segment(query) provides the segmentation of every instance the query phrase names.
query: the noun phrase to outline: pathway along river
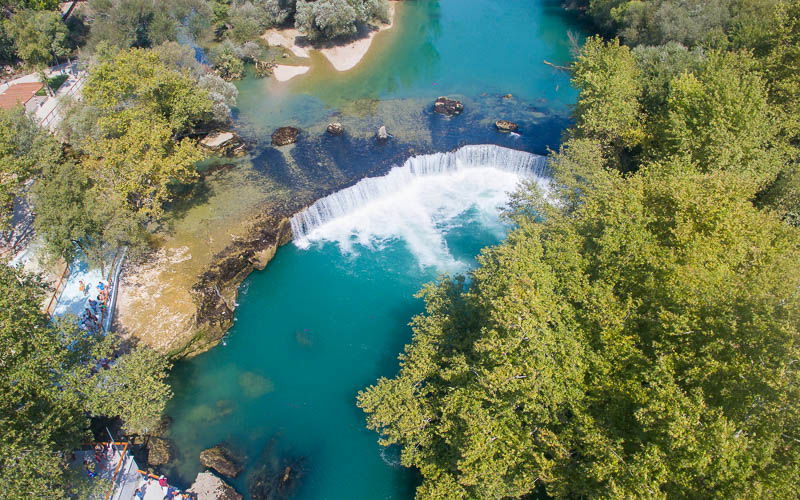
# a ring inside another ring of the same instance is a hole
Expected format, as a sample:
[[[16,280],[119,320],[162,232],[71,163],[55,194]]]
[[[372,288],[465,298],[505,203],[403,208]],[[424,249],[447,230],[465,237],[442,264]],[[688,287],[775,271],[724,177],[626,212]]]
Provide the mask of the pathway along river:
[[[353,161],[370,163],[371,154],[384,163],[389,156],[397,166],[321,200],[293,220],[296,242],[281,248],[265,271],[252,274],[241,288],[235,324],[222,344],[203,355],[177,364],[170,379],[176,395],[167,410],[174,421],[170,433],[180,453],[168,471],[172,480],[187,487],[200,469],[199,451],[222,442],[245,459],[245,471],[231,483],[242,493],[253,498],[350,499],[412,498],[417,479],[414,473],[399,466],[397,449],[382,449],[355,404],[356,393],[382,376],[392,376],[398,369],[397,357],[412,335],[408,323],[423,307],[415,292],[442,273],[464,273],[472,267],[481,248],[501,242],[508,229],[498,214],[521,178],[541,182],[546,146],[555,148],[575,94],[565,75],[541,63],[545,59],[560,65],[570,60],[568,30],[580,31],[559,8],[559,0],[439,0],[403,3],[395,29],[378,36],[373,50],[353,72],[340,74],[321,67],[284,85],[250,78],[240,83],[240,120],[263,140],[275,125],[289,123],[320,131],[334,115],[354,129],[406,113],[425,118],[420,126],[397,120],[392,156],[366,145],[353,149]],[[457,95],[469,106],[464,115],[450,119],[432,116],[426,109],[437,95]],[[517,119],[523,127],[520,138],[495,132],[490,124],[497,118]],[[275,491],[287,466],[298,474],[288,491]],[[278,154],[265,145],[256,160],[268,163]],[[463,147],[445,154],[460,144],[496,144]],[[307,146],[324,150],[326,141]],[[513,92],[513,102],[500,96]],[[364,98],[373,102],[365,111]]]

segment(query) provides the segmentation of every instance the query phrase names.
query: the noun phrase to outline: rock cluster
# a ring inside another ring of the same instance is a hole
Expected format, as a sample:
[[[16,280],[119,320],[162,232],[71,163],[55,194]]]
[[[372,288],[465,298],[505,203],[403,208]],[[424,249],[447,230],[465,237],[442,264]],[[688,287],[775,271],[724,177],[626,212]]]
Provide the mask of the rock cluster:
[[[218,445],[200,452],[200,463],[204,466],[215,470],[222,475],[227,477],[234,478],[241,472],[242,468],[236,461],[228,450],[220,445]]]
[[[497,120],[495,123],[496,128],[501,132],[514,132],[518,130],[519,126],[515,123],[510,121],[504,120]]]
[[[300,131],[298,128],[289,126],[285,127],[280,127],[274,131],[271,137],[273,145],[280,146],[291,144],[296,142]]]
[[[221,479],[210,472],[206,471],[198,474],[194,482],[188,491],[194,493],[198,500],[241,500],[244,498],[234,488],[226,483]]]
[[[227,131],[215,131],[210,133],[200,141],[200,145],[209,150],[222,155],[229,156],[237,156],[245,152],[245,146],[244,142],[238,135],[233,132]]]
[[[343,125],[341,123],[337,122],[333,122],[327,125],[327,132],[332,135],[339,135],[343,133],[344,129]]]
[[[460,114],[464,110],[463,104],[459,101],[442,96],[436,99],[434,103],[434,112],[448,116],[452,116]]]

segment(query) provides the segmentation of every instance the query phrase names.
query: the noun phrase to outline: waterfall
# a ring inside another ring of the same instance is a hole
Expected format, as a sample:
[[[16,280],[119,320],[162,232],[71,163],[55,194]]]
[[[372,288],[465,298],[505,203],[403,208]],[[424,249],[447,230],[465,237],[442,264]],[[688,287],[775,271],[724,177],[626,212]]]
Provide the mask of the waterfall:
[[[546,187],[546,157],[492,145],[464,146],[456,151],[411,157],[401,166],[393,168],[384,176],[363,179],[354,185],[322,198],[292,218],[291,223],[295,245],[304,249],[316,241],[335,241],[344,252],[354,252],[354,244],[369,246],[393,239],[402,239],[423,266],[434,266],[453,269],[455,262],[447,247],[445,235],[449,228],[460,223],[458,218],[467,213],[483,227],[501,232],[507,229],[499,216],[501,209],[507,202],[509,192],[513,191],[521,179],[534,179]]]

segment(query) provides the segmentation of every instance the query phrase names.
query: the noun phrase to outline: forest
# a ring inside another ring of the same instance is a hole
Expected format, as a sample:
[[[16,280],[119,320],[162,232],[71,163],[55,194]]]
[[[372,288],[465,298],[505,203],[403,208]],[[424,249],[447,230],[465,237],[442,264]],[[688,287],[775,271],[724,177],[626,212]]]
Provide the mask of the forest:
[[[480,266],[467,277],[444,278],[421,291],[427,310],[413,320],[414,338],[400,358],[401,371],[360,392],[359,404],[384,445],[399,445],[402,464],[422,472],[418,498],[513,498],[534,495],[593,498],[791,498],[800,479],[798,381],[800,250],[797,148],[800,47],[800,4],[794,1],[592,0],[571,2],[569,6],[588,17],[602,35],[587,38],[570,69],[580,94],[571,126],[559,150],[551,153],[553,184],[547,194],[531,184],[517,192],[506,216],[518,226],[504,243],[481,253]]]

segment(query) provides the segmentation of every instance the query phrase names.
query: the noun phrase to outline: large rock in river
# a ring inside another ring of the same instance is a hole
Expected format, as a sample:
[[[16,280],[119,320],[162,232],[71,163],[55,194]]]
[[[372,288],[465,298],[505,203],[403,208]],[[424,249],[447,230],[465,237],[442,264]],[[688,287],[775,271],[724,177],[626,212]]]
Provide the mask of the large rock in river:
[[[463,104],[459,101],[442,96],[436,99],[434,103],[434,112],[448,116],[452,116],[460,114],[464,110]]]
[[[337,122],[333,122],[327,125],[327,132],[332,135],[339,135],[343,133],[344,129],[343,125],[341,123]]]
[[[215,470],[223,476],[234,478],[241,472],[242,468],[236,461],[228,450],[221,445],[217,445],[212,448],[204,450],[200,454],[200,463],[204,466]]]
[[[147,461],[149,465],[156,466],[166,464],[173,460],[175,456],[175,447],[171,440],[165,438],[152,436],[148,438],[146,447],[147,449]]]
[[[196,494],[198,500],[241,500],[244,498],[234,488],[209,471],[198,473],[194,482],[190,488],[189,492]]]
[[[296,142],[299,134],[300,130],[294,127],[288,126],[286,127],[281,127],[275,130],[271,136],[272,140],[272,144],[278,146],[282,146],[294,143]]]
[[[518,124],[507,120],[497,120],[495,123],[496,128],[501,132],[514,132],[518,130]]]

